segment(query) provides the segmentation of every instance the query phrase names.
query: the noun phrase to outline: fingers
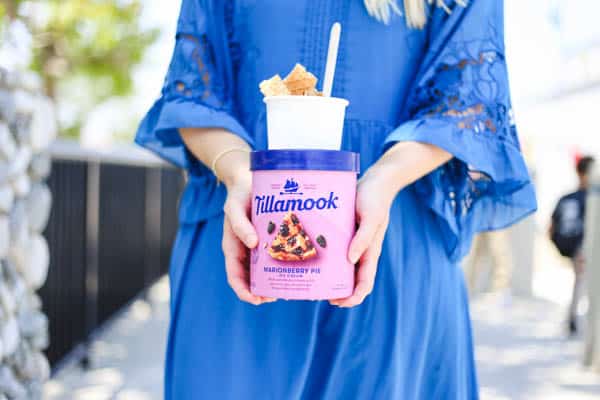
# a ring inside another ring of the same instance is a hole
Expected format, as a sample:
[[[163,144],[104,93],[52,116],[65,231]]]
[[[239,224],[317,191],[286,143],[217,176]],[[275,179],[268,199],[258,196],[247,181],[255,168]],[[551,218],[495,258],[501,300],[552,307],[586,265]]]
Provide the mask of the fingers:
[[[258,296],[253,294],[249,291],[248,282],[247,278],[232,275],[232,277],[228,276],[228,283],[234,292],[240,300],[257,306],[266,303],[275,302],[277,299]]]
[[[357,231],[350,244],[348,254],[348,259],[352,264],[356,264],[363,255],[367,249],[372,243],[381,225],[379,218],[364,218],[361,222]]]
[[[243,244],[238,239],[233,231],[229,218],[225,216],[224,225],[222,246],[225,258],[225,266],[227,277],[227,282],[240,300],[247,302],[254,305],[259,305],[264,303],[276,301],[276,299],[268,298],[251,294],[249,286],[249,272],[245,265],[246,260],[247,250]]]
[[[247,248],[254,248],[258,243],[257,235],[253,226],[249,219],[248,219],[246,210],[242,203],[232,200],[228,200],[225,205],[224,210],[230,222],[232,231],[244,244]]]
[[[353,307],[362,303],[365,299],[372,291],[374,286],[379,258],[385,234],[386,225],[382,224],[375,234],[375,237],[371,240],[371,244],[363,254],[361,261],[356,274],[356,283],[354,293],[350,297],[343,299],[338,299],[330,301],[331,305],[336,305],[340,307]]]
[[[347,298],[330,301],[330,304],[345,308],[353,307],[362,303],[365,299],[372,291],[374,286],[377,264],[377,257],[367,251],[359,269],[357,269],[355,290],[351,296]]]

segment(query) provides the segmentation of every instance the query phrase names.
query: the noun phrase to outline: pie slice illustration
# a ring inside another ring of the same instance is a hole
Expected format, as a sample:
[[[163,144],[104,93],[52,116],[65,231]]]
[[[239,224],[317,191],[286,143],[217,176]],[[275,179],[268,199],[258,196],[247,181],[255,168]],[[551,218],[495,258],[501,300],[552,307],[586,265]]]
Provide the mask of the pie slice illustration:
[[[313,245],[308,235],[304,230],[296,214],[288,212],[283,219],[276,236],[268,250],[269,255],[276,260],[285,261],[300,261],[309,259],[316,257],[317,253],[316,249]]]

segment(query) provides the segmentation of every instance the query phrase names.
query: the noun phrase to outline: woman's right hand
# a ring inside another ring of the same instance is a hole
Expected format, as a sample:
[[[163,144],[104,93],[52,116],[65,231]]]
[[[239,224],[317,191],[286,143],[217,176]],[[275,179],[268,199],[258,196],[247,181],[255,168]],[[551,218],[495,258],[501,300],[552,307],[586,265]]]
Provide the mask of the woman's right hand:
[[[248,218],[251,200],[251,176],[249,155],[250,147],[244,140],[237,135],[220,128],[180,128],[180,135],[186,146],[195,157],[207,166],[212,166],[217,176],[227,187],[227,197],[224,209],[225,214],[222,244],[222,248],[224,253],[227,278],[229,284],[240,300],[257,305],[275,300],[254,295],[250,292],[249,251],[258,245],[258,238],[253,226]]]
[[[222,248],[224,253],[227,278],[228,283],[240,300],[256,305],[276,301],[276,299],[253,295],[250,290],[249,257],[249,249],[255,248],[258,244],[258,237],[254,228],[248,217],[251,204],[251,174],[247,160],[248,154],[239,153],[228,155],[226,160],[218,165],[222,167],[218,170],[228,169],[224,176],[224,182],[227,188],[227,197],[224,208],[225,213],[222,243]]]

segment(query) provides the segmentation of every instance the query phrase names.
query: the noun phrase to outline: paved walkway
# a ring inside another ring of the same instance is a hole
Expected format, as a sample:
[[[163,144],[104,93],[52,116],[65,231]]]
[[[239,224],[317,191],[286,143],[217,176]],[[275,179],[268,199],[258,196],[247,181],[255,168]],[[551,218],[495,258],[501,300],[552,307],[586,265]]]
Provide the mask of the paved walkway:
[[[513,299],[511,304],[505,304],[497,299],[481,297],[473,302],[472,312],[478,370],[482,399],[491,400],[521,399],[526,400],[591,400],[600,398],[600,376],[584,370],[580,363],[582,352],[582,338],[566,339],[563,323],[565,313],[562,308],[545,300],[535,299]]]
[[[472,313],[482,400],[588,400],[600,398],[600,377],[582,369],[579,363],[582,343],[580,339],[568,340],[564,338],[562,322],[564,312],[562,307],[549,301],[537,299],[514,299],[509,303],[487,296],[481,296],[473,302]],[[161,399],[163,350],[165,343],[168,314],[168,286],[164,280],[150,290],[149,301],[138,301],[109,328],[93,346],[93,369],[86,373],[76,366],[70,366],[63,370],[46,385],[46,399],[100,400],[110,399],[125,400],[138,400]]]
[[[133,303],[101,336],[92,346],[92,368],[88,371],[84,371],[77,365],[70,365],[63,369],[45,386],[44,399],[53,400],[162,400],[162,368],[168,320],[168,282],[164,278],[149,291],[148,301],[139,300]]]

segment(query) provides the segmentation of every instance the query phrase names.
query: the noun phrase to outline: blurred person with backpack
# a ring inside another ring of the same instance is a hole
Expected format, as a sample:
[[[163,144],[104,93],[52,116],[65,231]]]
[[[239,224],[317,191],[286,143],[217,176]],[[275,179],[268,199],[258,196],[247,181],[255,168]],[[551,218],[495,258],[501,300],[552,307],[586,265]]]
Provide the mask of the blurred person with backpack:
[[[590,156],[579,157],[576,163],[576,170],[578,177],[579,185],[577,190],[560,198],[552,214],[549,232],[552,241],[562,256],[570,258],[572,263],[575,276],[571,300],[568,313],[568,328],[569,334],[573,335],[577,333],[577,309],[582,292],[584,265],[585,261],[581,250],[584,234],[585,205],[590,173],[595,159]]]

